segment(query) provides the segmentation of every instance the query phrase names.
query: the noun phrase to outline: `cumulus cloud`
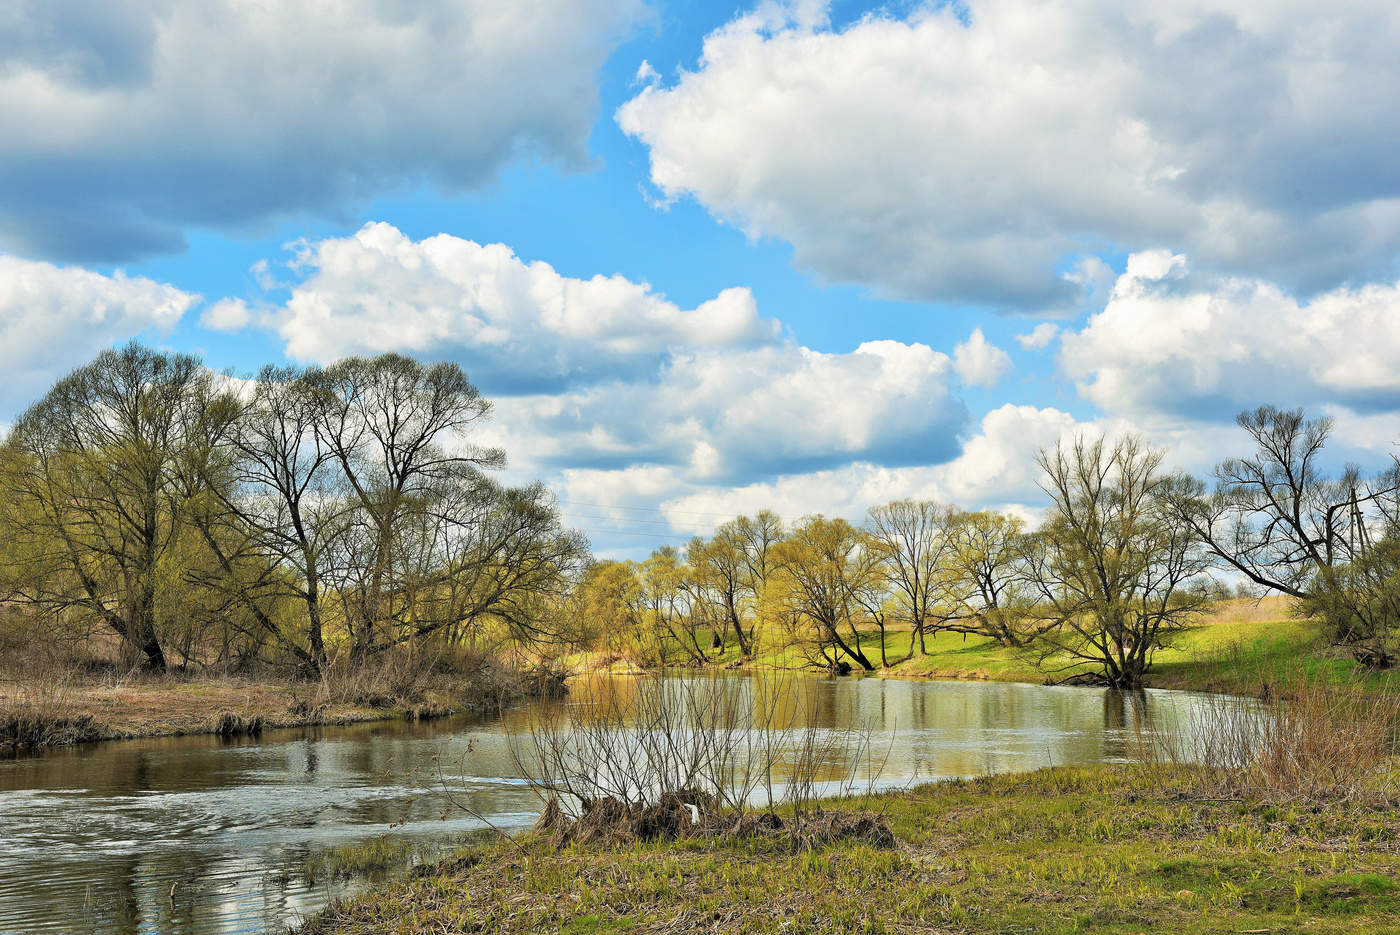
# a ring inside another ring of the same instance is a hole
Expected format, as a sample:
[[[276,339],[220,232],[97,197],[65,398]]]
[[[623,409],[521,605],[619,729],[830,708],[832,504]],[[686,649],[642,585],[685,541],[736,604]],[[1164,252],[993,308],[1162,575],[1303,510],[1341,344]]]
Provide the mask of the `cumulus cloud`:
[[[533,460],[549,465],[615,468],[638,463],[668,464],[683,470],[687,479],[708,482],[817,469],[861,459],[891,465],[940,462],[956,455],[958,435],[968,419],[965,405],[948,391],[951,362],[946,355],[919,344],[878,341],[864,343],[849,353],[821,353],[792,343],[741,351],[695,351],[675,354],[653,379],[607,383],[555,395],[499,400],[500,418],[529,426],[533,440],[524,440]]]
[[[224,298],[209,307],[201,314],[200,322],[204,327],[217,331],[235,332],[244,328],[254,321],[254,313],[245,300],[238,298]]]
[[[1059,332],[1059,327],[1053,323],[1045,322],[1036,326],[1029,332],[1015,335],[1015,339],[1023,349],[1033,351],[1045,349],[1055,339]]]
[[[12,251],[45,258],[114,260],[180,247],[185,227],[235,228],[301,212],[337,217],[355,201],[408,184],[431,183],[453,191],[480,185],[508,160],[532,155],[574,166],[587,163],[586,138],[597,112],[596,72],[644,8],[643,0],[540,0],[504,5],[492,0],[348,0],[334,3],[267,3],[245,0],[182,3],[162,0],[22,0],[0,15],[0,243]]]
[[[89,271],[0,255],[0,365],[6,375],[0,395],[0,418],[12,417],[43,393],[53,381],[109,345],[130,339],[150,330],[161,332],[173,327],[200,296],[145,278],[128,277],[119,272],[108,276]]]
[[[253,309],[243,300],[221,300],[204,314],[207,327],[252,325],[275,329],[293,359],[324,362],[348,355],[394,351],[457,361],[497,404],[492,439],[528,469],[555,472],[573,467],[615,470],[650,464],[672,466],[690,480],[712,482],[822,468],[861,459],[881,464],[930,463],[954,457],[969,413],[950,390],[954,364],[949,355],[921,344],[871,340],[845,353],[818,352],[781,335],[781,322],[760,316],[750,291],[731,287],[693,309],[682,309],[646,285],[620,277],[565,278],[545,262],[524,262],[503,244],[484,245],[443,234],[416,242],[389,224],[371,223],[352,236],[298,244],[289,266],[288,298],[278,307]],[[965,370],[980,379],[997,368],[998,350],[983,342],[964,354]]]
[[[698,66],[669,84],[641,89],[616,115],[621,128],[650,148],[651,180],[667,197],[690,196],[754,236],[778,236],[794,245],[796,262],[830,280],[864,283],[887,295],[1025,309],[1070,308],[1093,286],[1094,270],[1074,261],[1111,244],[1132,250],[1177,243],[1205,267],[1267,278],[1308,294],[1389,270],[1400,235],[1400,77],[1392,54],[1400,38],[1400,7],[1361,0],[1259,4],[1250,0],[1183,0],[1127,5],[1111,0],[980,0],[971,4],[923,4],[905,20],[877,14],[834,28],[808,3],[797,7],[766,4],[708,36]]]
[[[1056,409],[1007,404],[988,412],[958,455],[942,464],[891,466],[863,461],[817,471],[787,474],[757,482],[696,488],[660,501],[660,511],[676,530],[704,533],[731,516],[768,507],[791,519],[813,512],[858,519],[872,506],[904,498],[930,499],[971,508],[1000,508],[1032,519],[1038,516],[1044,499],[1033,457],[1040,449],[1057,444],[1061,438],[1096,428]],[[574,478],[575,483],[587,480],[595,490],[603,490],[599,478]]]
[[[954,369],[965,384],[991,390],[1013,366],[1009,356],[1000,348],[988,341],[979,327],[963,342],[954,348]]]
[[[549,392],[575,384],[653,374],[672,348],[757,347],[777,341],[779,322],[760,317],[752,295],[746,288],[729,288],[693,309],[682,309],[646,285],[615,275],[579,279],[562,276],[546,262],[524,262],[502,243],[486,245],[444,234],[415,242],[389,224],[369,223],[352,236],[301,244],[291,266],[298,277],[283,308],[271,317],[291,357],[322,362],[352,354],[397,351],[457,359],[467,365],[474,378],[498,393]]]
[[[1116,413],[1171,413],[1205,419],[1228,418],[1240,409],[1266,403],[1285,405],[1336,405],[1362,411],[1400,406],[1400,282],[1332,290],[1302,301],[1274,283],[1254,278],[1221,276],[1192,270],[1185,256],[1162,250],[1132,254],[1104,309],[1090,318],[1082,330],[1061,337],[1060,365],[1086,398],[1106,411]]]

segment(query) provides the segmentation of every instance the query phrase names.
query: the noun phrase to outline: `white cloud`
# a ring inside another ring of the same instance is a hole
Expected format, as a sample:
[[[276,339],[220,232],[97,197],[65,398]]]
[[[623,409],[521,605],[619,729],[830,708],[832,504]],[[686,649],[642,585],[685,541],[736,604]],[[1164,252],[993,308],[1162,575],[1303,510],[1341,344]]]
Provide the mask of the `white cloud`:
[[[500,421],[523,427],[515,445],[531,463],[617,468],[642,463],[674,465],[689,482],[711,482],[821,468],[863,459],[883,464],[929,463],[948,459],[958,452],[957,435],[967,419],[965,406],[949,393],[950,358],[923,345],[877,340],[843,354],[820,353],[791,343],[749,350],[695,351],[675,354],[652,379],[600,384],[552,395],[497,400]]]
[[[163,332],[174,326],[199,297],[166,284],[116,273],[112,276],[0,255],[0,366],[6,374],[0,396],[0,414],[13,416],[44,393],[52,382],[111,344],[125,341],[151,329]]]
[[[669,198],[689,195],[754,236],[777,236],[794,245],[796,262],[830,280],[859,282],[896,296],[987,303],[1000,307],[1067,308],[1094,285],[1094,270],[1072,261],[1112,243],[1131,250],[1180,243],[1202,265],[1267,277],[1309,293],[1390,269],[1400,237],[1400,178],[1392,155],[1400,148],[1400,72],[1394,68],[1394,49],[1400,42],[1400,7],[1361,0],[1298,0],[1264,5],[1251,0],[1172,0],[1126,5],[1115,0],[980,0],[971,4],[926,4],[904,20],[878,13],[833,30],[810,2],[800,12],[771,3],[708,36],[697,68],[669,85],[645,88],[617,112],[621,129],[649,146],[652,182]]]
[[[1183,255],[1151,251],[1132,255],[1104,310],[1090,318],[1081,332],[1063,334],[1059,359],[1064,372],[1077,382],[1081,394],[1108,413],[1174,413],[1204,419],[1226,419],[1241,409],[1265,403],[1316,406],[1331,404],[1356,409],[1397,408],[1400,395],[1400,282],[1338,289],[1301,301],[1271,282],[1251,278],[1218,276],[1192,271]]]
[[[1045,322],[1036,326],[1029,332],[1015,335],[1015,339],[1023,349],[1033,351],[1045,349],[1055,339],[1059,332],[1059,327],[1053,323]]]
[[[252,323],[277,330],[290,357],[316,361],[392,351],[458,361],[498,407],[491,442],[505,447],[522,470],[538,472],[574,468],[619,469],[650,464],[675,466],[689,482],[715,482],[820,468],[862,459],[882,464],[930,463],[955,456],[968,410],[949,390],[954,365],[948,355],[920,344],[873,340],[845,353],[818,352],[781,337],[780,322],[760,316],[750,291],[733,287],[687,311],[646,286],[621,277],[565,278],[545,262],[525,263],[503,244],[483,245],[443,234],[415,242],[390,225],[372,222],[352,236],[299,244],[289,270],[296,278],[282,307],[256,313],[240,300],[220,302],[206,314],[206,325]],[[967,374],[986,379],[1006,356],[983,342],[964,353]]]
[[[431,184],[455,191],[480,185],[511,159],[539,157],[572,166],[587,165],[586,139],[597,114],[596,72],[646,8],[642,0],[411,0],[337,0],[333,2],[43,0],[0,13],[0,242],[16,252],[62,259],[116,259],[180,247],[187,225],[239,230],[305,211],[338,218],[355,202],[406,185]]]
[[[1097,426],[1078,422],[1070,414],[1054,409],[1006,404],[987,413],[958,456],[942,464],[888,466],[859,462],[817,471],[788,474],[769,480],[732,486],[705,486],[662,501],[659,509],[677,531],[706,533],[724,518],[768,507],[790,519],[816,512],[858,520],[872,506],[903,498],[929,499],[970,508],[1005,509],[1027,517],[1037,516],[1044,499],[1034,461],[1036,452],[1080,431],[1093,431]]]
[[[980,328],[974,330],[967,340],[957,345],[954,350],[954,368],[959,377],[965,384],[991,390],[1014,365],[1005,351],[988,341]]]
[[[650,63],[644,59],[639,66],[634,76],[633,85],[639,85],[650,86],[656,83],[660,80],[660,75]]]
[[[455,358],[466,364],[475,379],[498,393],[557,389],[574,383],[652,374],[671,348],[742,347],[769,344],[777,339],[779,322],[759,317],[751,292],[733,287],[687,311],[642,284],[617,276],[595,276],[587,280],[564,277],[545,262],[524,263],[504,244],[485,245],[443,234],[414,242],[389,224],[371,222],[353,236],[302,244],[292,269],[302,277],[274,321],[290,357],[323,361],[351,354],[397,351]]]
[[[209,307],[201,314],[200,321],[201,325],[212,330],[230,332],[241,330],[253,322],[255,316],[244,299],[237,298],[224,298]]]

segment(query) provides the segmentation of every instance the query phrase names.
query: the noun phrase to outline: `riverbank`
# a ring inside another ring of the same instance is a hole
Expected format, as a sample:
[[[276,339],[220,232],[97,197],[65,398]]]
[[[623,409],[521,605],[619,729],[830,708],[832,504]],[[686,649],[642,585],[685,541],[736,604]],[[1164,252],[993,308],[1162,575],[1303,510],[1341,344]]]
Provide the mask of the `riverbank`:
[[[1146,687],[1258,696],[1268,696],[1300,681],[1325,684],[1362,684],[1400,689],[1400,670],[1379,673],[1368,671],[1330,644],[1319,622],[1297,616],[1290,601],[1279,596],[1259,599],[1236,599],[1217,602],[1209,612],[1169,637],[1146,677]],[[1043,659],[1036,644],[1023,648],[1007,647],[990,638],[942,631],[925,637],[926,655],[913,648],[909,629],[892,625],[885,633],[887,665],[880,666],[879,632],[874,627],[861,630],[863,650],[877,665],[874,674],[888,678],[986,680],[1049,684],[1092,675],[1093,666],[1055,655]],[[731,639],[725,649],[712,657],[709,666],[724,669],[805,668],[810,662],[792,647],[764,646],[750,659],[744,660]],[[596,655],[574,659],[575,668],[619,667],[618,662]]]
[[[1357,803],[1286,804],[1201,798],[1156,770],[1139,767],[1066,768],[923,787],[829,806],[883,813],[898,844],[891,850],[847,841],[795,853],[780,836],[555,846],[538,834],[459,855],[323,912],[300,935],[385,935],[415,932],[946,932],[969,933],[1166,932],[1188,934],[1254,932],[1400,932],[1400,810]]]
[[[388,692],[375,686],[316,681],[170,675],[111,679],[94,676],[71,676],[61,681],[35,679],[0,682],[0,750],[35,749],[94,741],[197,734],[248,735],[275,728],[346,724],[397,719],[422,720],[463,712],[489,710],[561,690],[562,681],[551,674],[487,663],[469,673],[431,675],[404,691]]]

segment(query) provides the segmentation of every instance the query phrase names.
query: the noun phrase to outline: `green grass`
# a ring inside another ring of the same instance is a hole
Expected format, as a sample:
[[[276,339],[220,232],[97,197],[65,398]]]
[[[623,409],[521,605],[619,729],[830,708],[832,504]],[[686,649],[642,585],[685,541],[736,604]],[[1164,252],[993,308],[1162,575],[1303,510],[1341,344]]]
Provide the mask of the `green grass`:
[[[323,881],[381,875],[387,871],[396,871],[412,865],[430,854],[439,853],[441,849],[438,843],[384,834],[366,841],[326,848],[313,853],[304,860],[301,869],[306,880],[313,885]]]
[[[1134,767],[1066,769],[940,785],[833,806],[881,809],[900,843],[893,851],[849,843],[796,853],[780,839],[697,840],[555,848],[545,840],[526,837],[520,849],[502,844],[460,860],[443,862],[321,914],[304,935],[356,935],[431,932],[788,932],[1109,933],[1400,932],[1400,811],[1340,804],[1319,807],[1195,800],[1158,774]]]
[[[1295,617],[1282,598],[1268,598],[1263,601],[1233,600],[1219,603],[1208,616],[1172,635],[1168,644],[1158,651],[1147,677],[1147,686],[1260,695],[1298,678],[1329,683],[1345,683],[1360,677],[1372,684],[1400,685],[1400,672],[1369,674],[1329,645],[1319,622]],[[981,636],[942,632],[926,636],[928,655],[910,654],[910,630],[892,627],[886,633],[886,651],[891,664],[883,673],[892,677],[974,679],[1044,683],[1094,671],[1093,666],[1060,656],[1041,660],[1035,646],[1018,651]],[[795,649],[762,645],[749,666],[802,667],[806,661]],[[865,653],[878,667],[880,658],[877,629],[862,630]],[[742,662],[733,639],[713,661],[716,666],[736,666]]]

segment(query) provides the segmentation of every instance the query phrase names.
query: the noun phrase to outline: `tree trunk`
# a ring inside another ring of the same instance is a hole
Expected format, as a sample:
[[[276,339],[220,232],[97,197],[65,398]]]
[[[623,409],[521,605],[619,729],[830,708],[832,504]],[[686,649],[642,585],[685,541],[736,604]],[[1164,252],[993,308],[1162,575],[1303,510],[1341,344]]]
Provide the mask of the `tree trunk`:
[[[736,610],[731,603],[728,607],[728,612],[737,641],[739,645],[741,656],[747,658],[751,655],[750,645],[747,640],[744,634],[743,629]]]

